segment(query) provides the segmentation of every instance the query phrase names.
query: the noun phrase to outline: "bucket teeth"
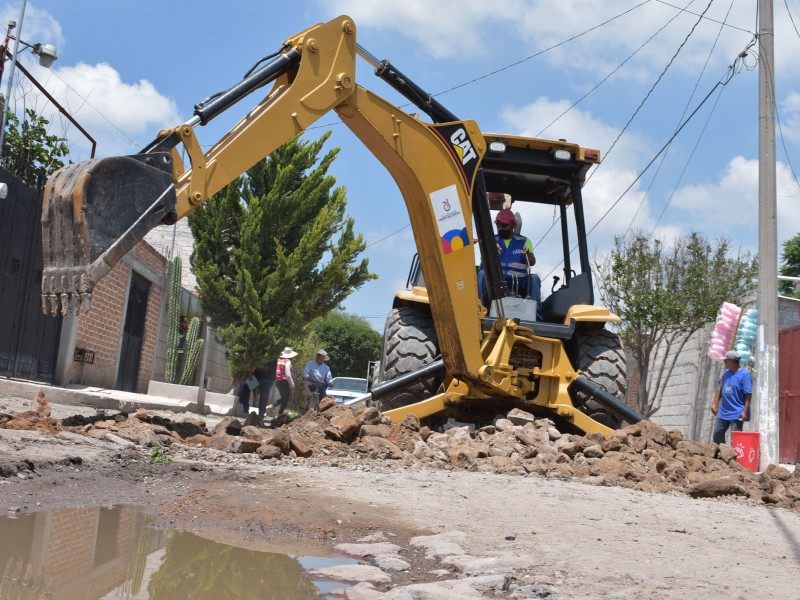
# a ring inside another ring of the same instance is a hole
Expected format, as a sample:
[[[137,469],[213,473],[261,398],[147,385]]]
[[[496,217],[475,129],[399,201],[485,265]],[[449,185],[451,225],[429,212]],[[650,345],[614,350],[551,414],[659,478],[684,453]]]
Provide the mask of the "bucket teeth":
[[[42,307],[45,313],[66,315],[71,306],[76,314],[90,311],[93,287],[153,228],[175,215],[176,196],[169,153],[156,153],[144,155],[95,159],[66,166],[53,173],[45,187],[41,219],[44,268],[42,283]]]

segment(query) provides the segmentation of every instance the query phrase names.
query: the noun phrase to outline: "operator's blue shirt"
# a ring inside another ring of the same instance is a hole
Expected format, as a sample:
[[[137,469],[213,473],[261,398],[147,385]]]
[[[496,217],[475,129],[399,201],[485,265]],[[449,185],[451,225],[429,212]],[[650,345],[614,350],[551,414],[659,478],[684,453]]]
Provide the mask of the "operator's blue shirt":
[[[721,419],[728,420],[740,420],[745,404],[745,396],[752,393],[752,381],[750,372],[745,368],[741,368],[734,373],[730,369],[726,369],[722,376],[720,381],[721,387],[721,400],[717,416]],[[745,420],[750,420],[749,410]]]

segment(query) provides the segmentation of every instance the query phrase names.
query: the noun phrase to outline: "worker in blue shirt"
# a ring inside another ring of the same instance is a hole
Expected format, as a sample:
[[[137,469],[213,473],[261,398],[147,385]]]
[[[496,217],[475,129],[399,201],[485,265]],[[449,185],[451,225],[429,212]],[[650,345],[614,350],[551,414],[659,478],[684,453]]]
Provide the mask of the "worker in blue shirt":
[[[311,392],[317,394],[315,408],[318,408],[318,402],[326,396],[327,390],[332,383],[332,377],[330,369],[326,363],[329,359],[329,355],[323,348],[317,351],[315,358],[308,362],[303,371],[303,377],[307,382]]]
[[[727,430],[742,431],[744,422],[750,418],[750,408],[752,393],[752,381],[750,372],[740,367],[740,355],[735,351],[728,351],[725,355],[724,360],[725,370],[721,378],[719,387],[711,408],[712,412],[715,416],[712,441],[719,444],[725,443]]]

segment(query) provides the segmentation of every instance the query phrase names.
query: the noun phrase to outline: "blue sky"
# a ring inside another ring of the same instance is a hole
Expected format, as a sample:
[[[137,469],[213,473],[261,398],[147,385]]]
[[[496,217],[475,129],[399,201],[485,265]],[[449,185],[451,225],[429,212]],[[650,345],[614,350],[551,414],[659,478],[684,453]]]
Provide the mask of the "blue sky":
[[[60,56],[51,71],[40,69],[28,51],[19,58],[97,141],[97,156],[135,153],[161,129],[189,120],[194,103],[237,82],[258,59],[276,50],[281,41],[313,24],[347,13],[357,22],[359,43],[377,57],[389,59],[462,119],[475,119],[483,131],[560,138],[601,150],[604,161],[584,189],[590,251],[601,255],[629,228],[641,228],[668,242],[677,234],[697,230],[711,238],[723,236],[755,252],[758,245],[758,69],[753,51],[737,64],[736,74],[710,97],[669,148],[667,155],[633,183],[680,123],[726,75],[729,67],[754,39],[757,3],[752,0],[622,0],[601,2],[584,0],[507,0],[503,2],[419,0],[310,0],[288,4],[238,0],[178,2],[84,0],[27,2],[21,36],[24,41],[56,44]],[[391,178],[332,113],[306,134],[314,137],[329,129],[334,132],[327,146],[342,148],[331,172],[348,191],[348,211],[366,240],[371,270],[381,276],[347,299],[344,309],[366,317],[380,330],[395,290],[403,288],[414,245],[405,206]],[[776,100],[781,126],[778,139],[778,241],[793,237],[800,229],[800,191],[789,166],[800,172],[800,91],[800,0],[775,3]],[[523,209],[524,231],[534,242],[545,293],[560,259],[560,242],[552,236],[541,239],[553,220],[552,211]],[[14,81],[12,107],[32,107],[52,120],[56,131],[69,139],[72,161],[88,158],[88,142],[25,82]],[[236,109],[196,132],[202,144],[213,144],[242,114]],[[373,75],[369,64],[359,61],[357,82],[396,103],[406,104]],[[20,3],[0,4],[0,23],[18,19]],[[255,95],[240,110],[244,111],[258,101]]]

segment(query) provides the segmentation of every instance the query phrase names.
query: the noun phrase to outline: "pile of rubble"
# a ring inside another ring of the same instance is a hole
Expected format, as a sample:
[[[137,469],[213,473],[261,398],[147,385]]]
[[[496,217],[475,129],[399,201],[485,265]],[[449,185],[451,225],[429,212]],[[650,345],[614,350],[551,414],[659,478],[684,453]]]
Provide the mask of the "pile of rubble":
[[[49,434],[67,430],[123,444],[150,447],[178,444],[275,461],[301,461],[306,464],[350,464],[383,462],[409,468],[459,469],[513,475],[535,475],[564,479],[577,478],[594,484],[620,486],[650,492],[679,493],[697,497],[737,496],[748,502],[800,510],[800,474],[771,464],[764,473],[756,474],[739,465],[735,451],[729,445],[705,444],[687,440],[677,431],[669,431],[647,421],[618,430],[608,437],[598,434],[581,435],[561,433],[551,421],[517,409],[485,428],[454,427],[444,432],[433,432],[411,415],[397,425],[373,407],[348,408],[325,398],[318,409],[293,420],[281,416],[265,427],[252,413],[246,420],[228,416],[209,431],[205,420],[192,415],[142,409],[130,415],[72,417],[58,421],[53,418],[41,392],[32,411],[15,414],[0,413],[0,428],[35,429]]]

